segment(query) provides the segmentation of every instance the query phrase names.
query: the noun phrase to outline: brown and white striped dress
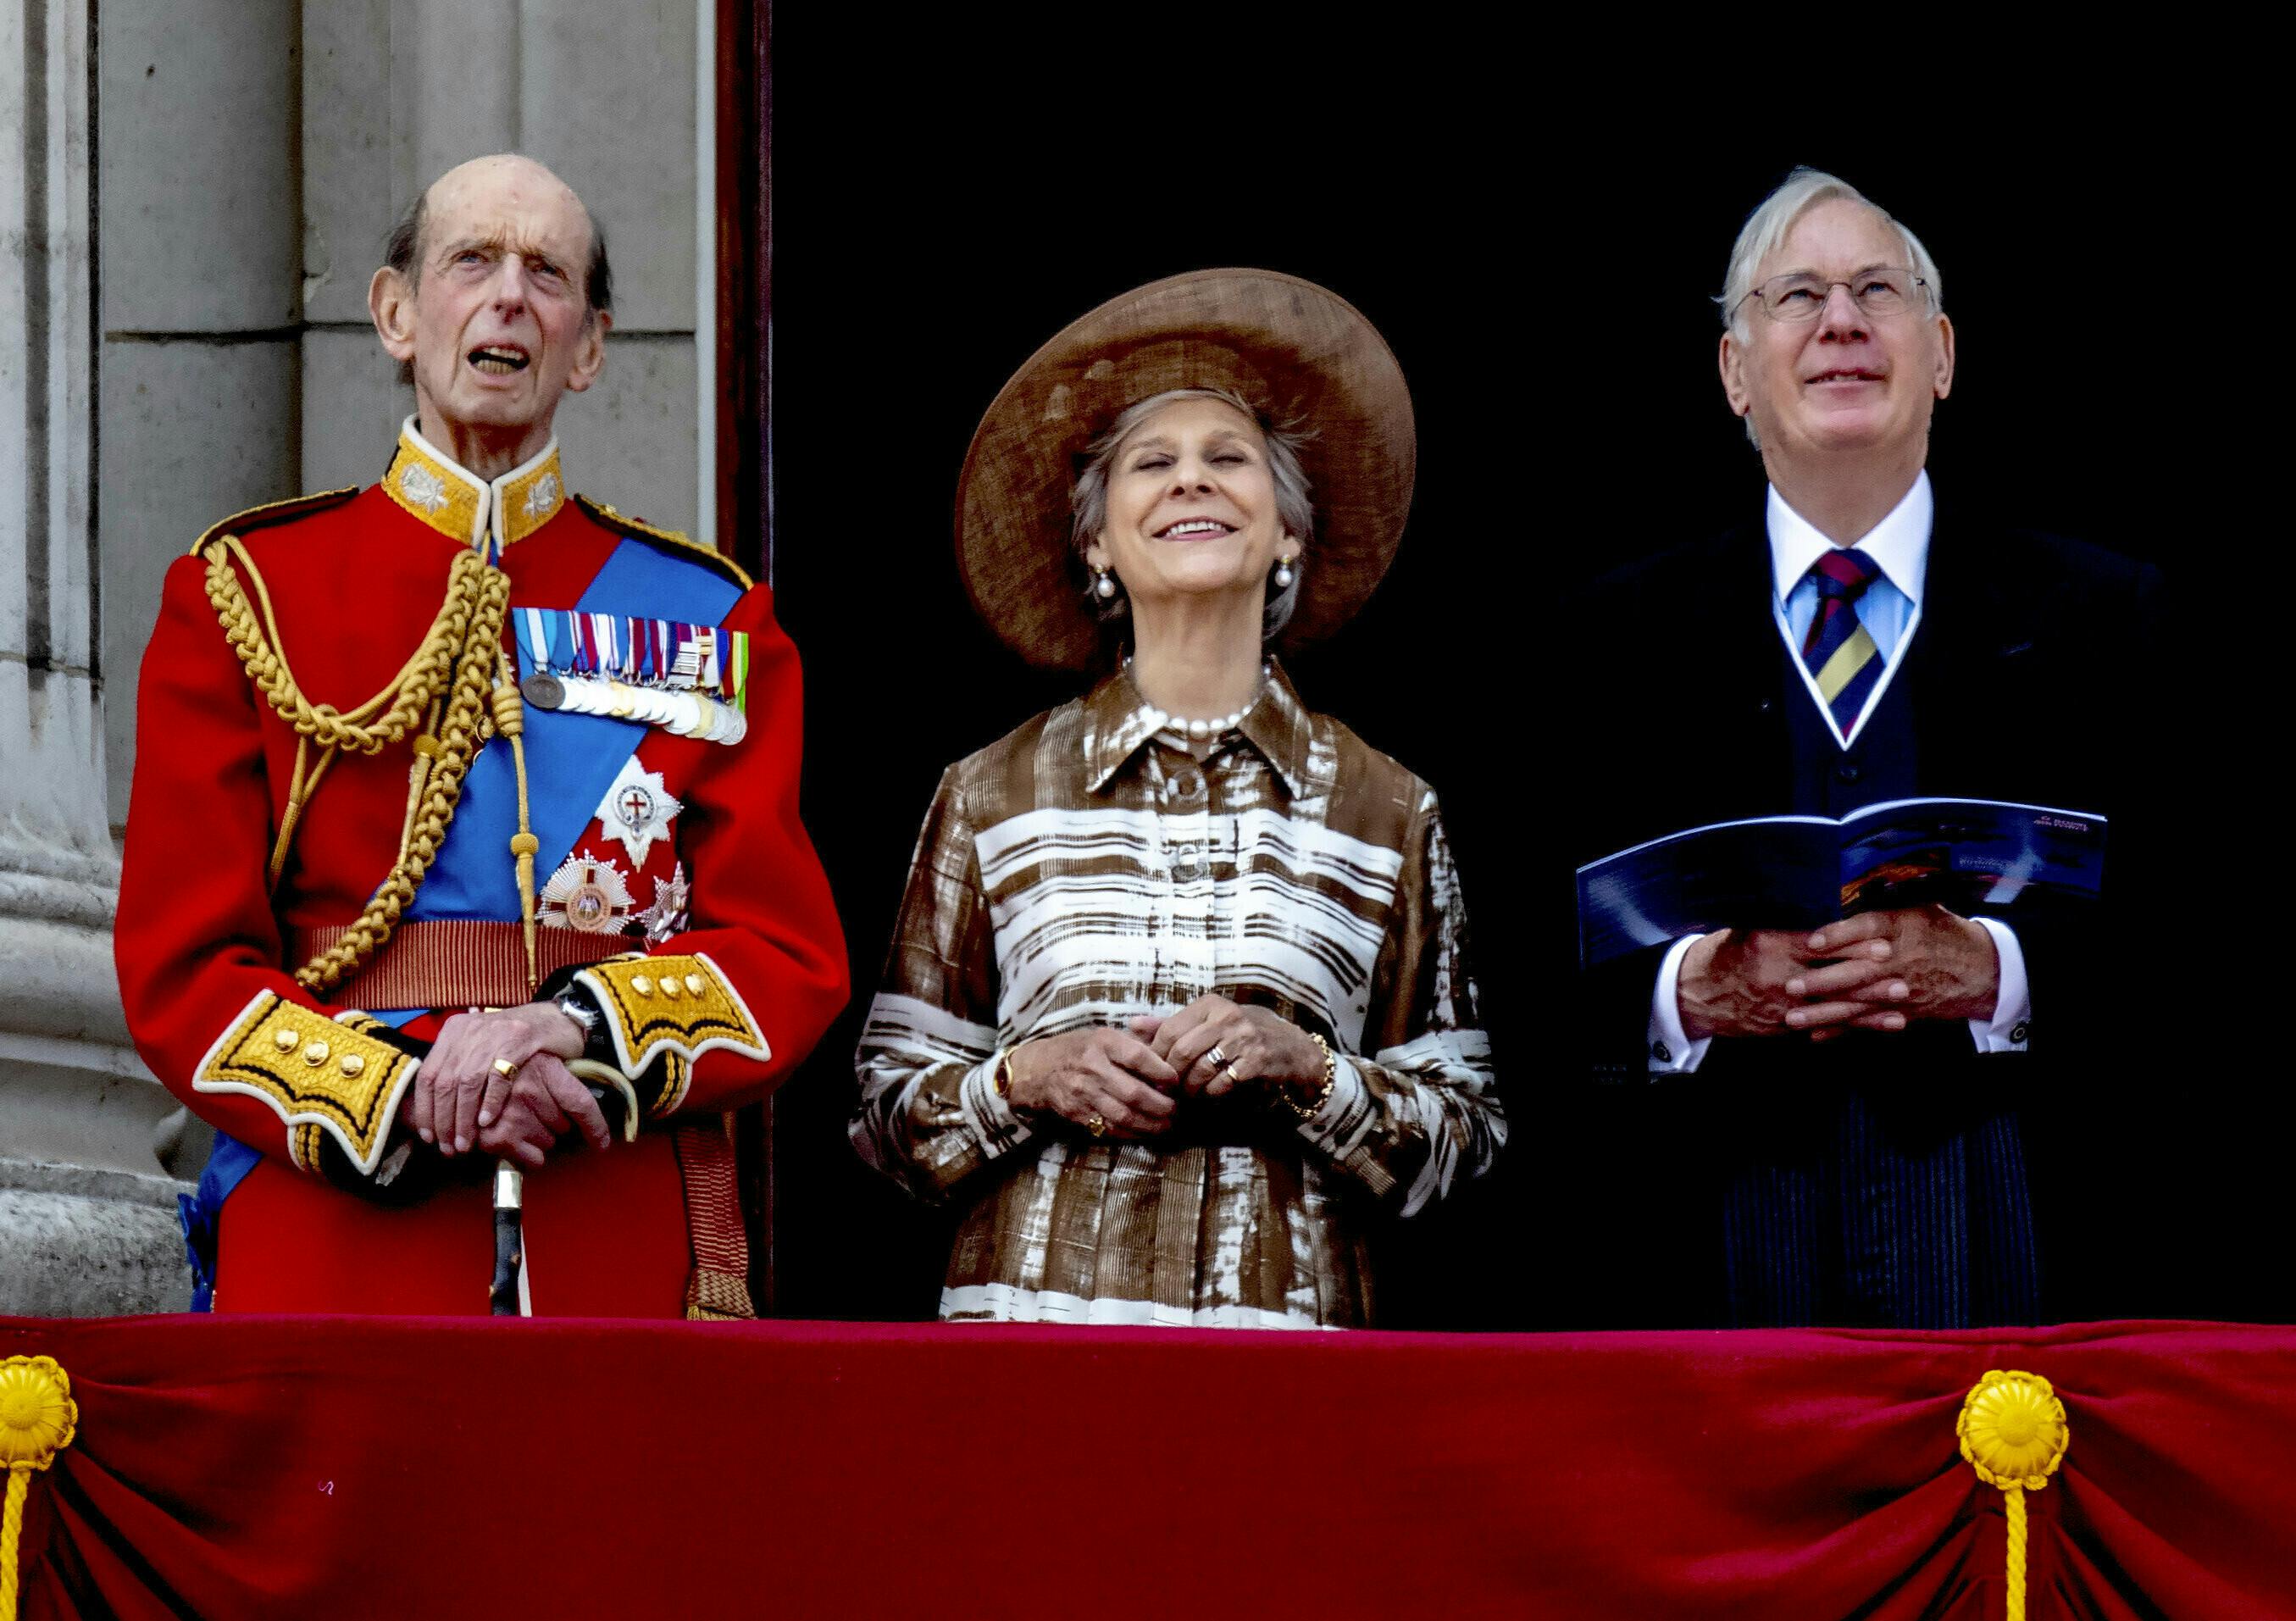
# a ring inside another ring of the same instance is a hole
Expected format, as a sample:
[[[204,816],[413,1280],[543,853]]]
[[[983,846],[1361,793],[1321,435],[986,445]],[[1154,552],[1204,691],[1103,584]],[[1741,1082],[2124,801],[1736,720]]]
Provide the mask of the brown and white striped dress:
[[[1433,792],[1330,718],[1308,712],[1273,664],[1257,703],[1201,763],[1167,735],[1125,671],[946,771],[922,830],[885,973],[856,1058],[862,1096],[849,1131],[863,1157],[923,1198],[967,1204],[941,1296],[944,1319],[1275,1327],[1365,1327],[1374,1313],[1366,1229],[1382,1207],[1407,1214],[1488,1166],[1505,1135],[1468,962],[1465,916]],[[990,1087],[995,1056],[1025,1039],[1175,1011],[1208,992],[1265,1006],[1326,1039],[1341,1060],[1332,1097],[1308,1122],[1249,1086],[1226,1098],[1184,1100],[1174,1128],[1152,1141],[1099,1141],[1063,1119],[1019,1115]]]

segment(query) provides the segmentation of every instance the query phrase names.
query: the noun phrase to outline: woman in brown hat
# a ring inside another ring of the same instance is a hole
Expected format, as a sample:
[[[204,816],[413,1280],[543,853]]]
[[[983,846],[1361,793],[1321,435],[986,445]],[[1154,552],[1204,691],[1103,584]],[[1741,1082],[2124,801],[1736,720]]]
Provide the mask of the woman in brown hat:
[[[923,1197],[966,1206],[941,1296],[943,1318],[1259,1327],[1363,1327],[1374,1313],[1366,1240],[1378,1211],[1407,1214],[1487,1166],[1505,1135],[1466,956],[1465,917],[1434,795],[1425,784],[1299,699],[1271,653],[1336,630],[1361,605],[1391,558],[1408,506],[1415,452],[1410,400],[1392,354],[1360,313],[1320,286],[1267,271],[1220,270],[1178,276],[1127,293],[1070,325],[1006,384],[979,427],[959,485],[959,560],[976,608],[1032,662],[1104,672],[1091,690],[947,770],[923,827],[885,975],[857,1056],[862,1098],[850,1132],[863,1157]]]

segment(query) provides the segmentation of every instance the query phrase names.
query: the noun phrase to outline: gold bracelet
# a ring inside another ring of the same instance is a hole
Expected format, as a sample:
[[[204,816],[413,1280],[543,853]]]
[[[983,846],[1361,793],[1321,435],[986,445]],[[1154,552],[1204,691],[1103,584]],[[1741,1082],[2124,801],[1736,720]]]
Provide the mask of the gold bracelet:
[[[1321,1035],[1309,1032],[1310,1038],[1318,1048],[1323,1062],[1321,1085],[1312,1098],[1304,1104],[1293,1098],[1287,1088],[1280,1094],[1286,1106],[1303,1122],[1313,1120],[1335,1090],[1338,1059]]]
[[[1015,1043],[1013,1047],[999,1050],[992,1065],[991,1087],[995,1095],[1010,1104],[1012,1096],[1013,1062],[1019,1051],[1032,1037]]]

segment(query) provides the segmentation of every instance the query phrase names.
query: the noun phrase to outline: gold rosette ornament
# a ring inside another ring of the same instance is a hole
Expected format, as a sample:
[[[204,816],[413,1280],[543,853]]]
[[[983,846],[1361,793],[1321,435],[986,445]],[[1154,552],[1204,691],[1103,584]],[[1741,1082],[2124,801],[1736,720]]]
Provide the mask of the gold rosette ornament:
[[[47,1469],[56,1453],[73,1442],[78,1413],[65,1371],[53,1358],[13,1356],[0,1363],[0,1465],[8,1471],[4,1515],[0,1513],[0,1621],[14,1621],[18,1612],[18,1548],[30,1473]]]
[[[2024,1491],[2043,1489],[2062,1461],[2070,1439],[2066,1411],[2047,1378],[2029,1372],[1988,1370],[1969,1393],[1956,1422],[1961,1453],[1982,1482],[2003,1489],[2007,1522],[2006,1614],[2010,1621],[2025,1621],[2027,1533]]]

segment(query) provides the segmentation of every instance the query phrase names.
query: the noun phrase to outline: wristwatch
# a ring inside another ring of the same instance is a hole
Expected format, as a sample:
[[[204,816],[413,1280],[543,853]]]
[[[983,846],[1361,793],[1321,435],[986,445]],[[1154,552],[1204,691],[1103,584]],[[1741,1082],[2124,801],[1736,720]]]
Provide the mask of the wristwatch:
[[[559,1010],[574,1021],[582,1031],[586,1050],[589,1048],[600,1027],[601,1015],[579,994],[569,993],[557,999],[554,1004]]]

